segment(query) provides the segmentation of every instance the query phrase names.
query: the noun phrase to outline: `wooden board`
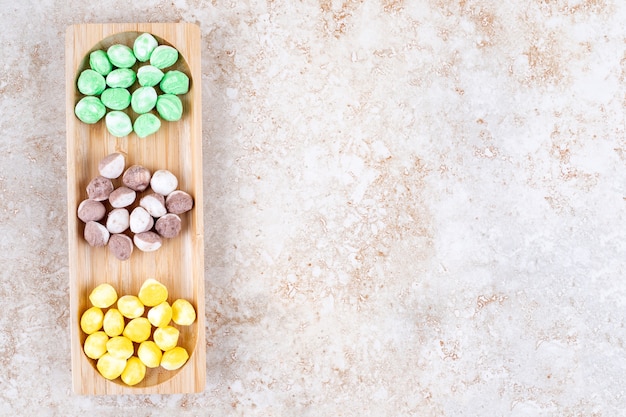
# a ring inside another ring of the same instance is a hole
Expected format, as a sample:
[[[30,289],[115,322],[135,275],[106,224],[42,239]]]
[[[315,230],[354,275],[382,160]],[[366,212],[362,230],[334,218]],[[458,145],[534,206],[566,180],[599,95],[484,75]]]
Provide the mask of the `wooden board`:
[[[200,53],[201,37],[199,27],[189,23],[134,23],[130,24],[83,24],[71,26],[66,31],[66,112],[67,138],[67,179],[71,348],[73,387],[75,394],[156,394],[200,392],[204,390],[206,369],[206,351],[204,324],[204,270],[201,99],[201,60]],[[81,97],[76,88],[76,81],[81,70],[88,67],[88,54],[95,49],[107,49],[111,44],[121,43],[130,46],[139,33],[152,33],[161,44],[169,44],[180,52],[179,60],[172,69],[180,69],[190,76],[190,91],[181,97],[184,107],[183,118],[176,122],[163,122],[160,130],[154,135],[141,139],[133,133],[123,139],[109,135],[103,120],[93,125],[84,124],[74,116],[74,105]],[[146,278],[155,278],[168,286],[170,303],[177,298],[186,298],[196,307],[198,319],[190,326],[178,326],[181,331],[179,344],[189,351],[191,359],[178,371],[167,371],[161,368],[148,369],[145,380],[133,387],[126,386],[119,378],[114,381],[106,380],[97,372],[94,361],[86,357],[82,349],[85,336],[80,328],[80,317],[83,311],[90,306],[88,296],[92,289],[100,283],[107,282],[115,287],[120,295],[137,293]],[[174,239],[164,239],[163,246],[155,252],[143,253],[136,248],[128,261],[119,261],[105,248],[92,248],[83,239],[84,224],[76,217],[78,203],[87,198],[86,187],[90,180],[98,175],[98,162],[113,151],[127,154],[126,166],[140,164],[151,170],[166,169],[174,173],[180,182],[178,188],[191,194],[195,201],[194,209],[181,215],[183,226],[181,234]]]

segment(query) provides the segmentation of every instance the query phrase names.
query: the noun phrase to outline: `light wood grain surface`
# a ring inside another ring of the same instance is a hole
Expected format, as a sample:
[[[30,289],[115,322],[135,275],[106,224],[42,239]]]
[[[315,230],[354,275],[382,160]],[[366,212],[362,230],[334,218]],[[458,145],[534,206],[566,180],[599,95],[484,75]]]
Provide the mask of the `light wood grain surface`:
[[[199,26],[185,23],[123,23],[117,24],[83,24],[69,27],[66,33],[66,112],[67,134],[67,176],[70,291],[72,372],[74,392],[81,394],[180,393],[203,391],[205,382],[204,273],[202,154],[200,47],[201,36]],[[152,33],[160,42],[173,45],[181,54],[175,67],[187,72],[191,80],[190,91],[182,97],[184,109],[183,118],[176,122],[163,122],[160,130],[154,135],[141,139],[133,133],[123,138],[117,138],[109,134],[103,120],[93,125],[84,124],[75,117],[73,109],[80,96],[75,87],[79,71],[86,67],[89,51],[104,49],[117,42],[132,46],[133,39],[142,32]],[[196,309],[198,319],[193,325],[179,328],[181,332],[179,344],[190,352],[190,358],[186,365],[177,371],[149,369],[144,381],[134,387],[125,386],[120,380],[108,381],[97,373],[94,362],[84,355],[81,347],[85,337],[79,327],[80,315],[89,305],[88,295],[95,286],[104,282],[112,284],[120,294],[136,294],[146,278],[155,278],[167,286],[170,294],[169,302],[181,297],[190,300]],[[183,229],[180,235],[173,239],[164,239],[163,246],[155,252],[144,253],[135,248],[130,260],[120,262],[105,248],[93,248],[87,245],[82,236],[84,225],[76,216],[77,205],[87,197],[86,188],[89,181],[98,174],[98,161],[112,152],[121,152],[127,155],[126,167],[135,164],[144,165],[153,172],[158,169],[168,169],[178,177],[180,189],[192,195],[196,203],[191,211],[182,215]]]

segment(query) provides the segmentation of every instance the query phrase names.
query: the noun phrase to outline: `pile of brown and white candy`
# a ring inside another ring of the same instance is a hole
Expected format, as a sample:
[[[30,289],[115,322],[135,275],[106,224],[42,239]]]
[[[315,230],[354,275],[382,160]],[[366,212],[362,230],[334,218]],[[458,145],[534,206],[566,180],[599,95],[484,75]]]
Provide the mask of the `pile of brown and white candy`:
[[[163,238],[174,238],[180,233],[182,225],[179,215],[188,211],[194,206],[193,198],[187,193],[178,189],[178,178],[168,170],[158,170],[153,173],[142,165],[133,165],[126,169],[125,156],[121,153],[113,153],[101,160],[98,166],[100,175],[91,180],[86,189],[88,198],[78,205],[78,218],[85,223],[84,237],[88,244],[95,247],[107,246],[113,255],[120,260],[129,260],[135,245],[139,250],[146,252],[155,251],[161,247]],[[121,178],[122,185],[116,187],[114,180]]]

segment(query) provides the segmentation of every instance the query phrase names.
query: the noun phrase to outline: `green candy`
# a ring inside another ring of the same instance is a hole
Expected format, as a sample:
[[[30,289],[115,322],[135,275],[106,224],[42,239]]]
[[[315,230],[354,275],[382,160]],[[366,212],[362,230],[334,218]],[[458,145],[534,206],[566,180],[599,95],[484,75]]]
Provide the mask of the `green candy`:
[[[114,136],[118,137],[122,137],[126,136],[133,131],[132,124],[130,118],[126,113],[119,111],[112,111],[107,113],[105,119],[106,126],[109,132]]]
[[[158,85],[164,76],[163,72],[159,69],[151,65],[146,65],[139,68],[137,72],[137,78],[141,86],[148,86],[152,87]]]
[[[106,79],[106,83],[109,87],[114,88],[129,88],[136,80],[136,73],[132,69],[124,68],[112,70],[107,76]]]
[[[182,116],[183,109],[181,100],[175,95],[171,94],[164,94],[157,97],[156,107],[157,111],[162,118],[167,121],[175,121],[179,120]]]
[[[133,51],[136,58],[141,62],[145,62],[149,60],[151,55],[154,50],[158,45],[157,41],[151,34],[147,33],[143,33],[136,38],[133,45]]]
[[[107,56],[106,52],[102,50],[97,50],[90,53],[89,63],[91,68],[103,76],[108,75],[112,71],[113,67]]]
[[[90,96],[86,96],[77,103],[75,107],[75,114],[78,118],[78,119],[87,124],[93,124],[97,122],[105,115],[106,111],[105,107],[98,97]]]
[[[131,99],[131,95],[126,88],[108,88],[103,91],[100,98],[103,104],[110,109],[115,110],[122,110],[126,108],[130,105]]]
[[[131,68],[136,62],[136,58],[134,54],[132,49],[125,45],[120,44],[116,44],[111,46],[107,50],[107,55],[111,63],[115,66],[119,68]]]
[[[168,71],[164,76],[160,83],[160,87],[163,92],[166,93],[178,95],[181,94],[186,94],[189,90],[189,79],[186,74],[176,70],[172,71]]]
[[[160,45],[154,49],[150,57],[150,64],[160,69],[163,69],[171,66],[177,61],[178,57],[178,51],[174,48],[170,46],[164,45]]]
[[[138,137],[143,138],[157,132],[161,126],[161,122],[158,117],[151,113],[145,113],[137,117],[134,124],[133,128]]]
[[[135,112],[140,114],[147,113],[155,107],[157,100],[157,95],[156,90],[152,87],[139,87],[132,93],[131,102],[131,107]]]
[[[77,85],[78,89],[82,94],[87,95],[98,95],[102,93],[106,87],[105,79],[102,75],[95,71],[91,69],[87,69],[82,71],[78,78]]]

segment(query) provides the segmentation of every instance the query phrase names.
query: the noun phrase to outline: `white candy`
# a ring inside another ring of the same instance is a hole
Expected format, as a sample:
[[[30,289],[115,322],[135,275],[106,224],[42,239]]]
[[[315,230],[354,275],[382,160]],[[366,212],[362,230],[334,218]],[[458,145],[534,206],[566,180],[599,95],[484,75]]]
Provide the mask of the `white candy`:
[[[135,234],[133,238],[133,243],[134,241],[136,247],[142,251],[146,252],[150,252],[158,250],[162,244],[162,240],[160,236],[156,233],[148,231],[143,233]]]
[[[114,190],[109,196],[109,202],[113,208],[121,208],[126,207],[130,205],[135,201],[136,197],[136,192],[130,188],[122,186]]]
[[[154,172],[150,181],[150,185],[153,191],[164,196],[168,195],[176,189],[178,185],[178,180],[174,174],[167,170],[159,170]]]
[[[98,168],[101,176],[111,179],[117,178],[121,175],[124,170],[125,166],[125,158],[123,154],[119,153],[113,153],[100,160]]]
[[[154,220],[152,216],[142,207],[136,207],[130,215],[130,230],[136,234],[146,232],[152,228],[154,224]]]
[[[140,206],[144,208],[152,217],[158,218],[166,214],[167,210],[165,206],[165,200],[163,196],[157,193],[153,193],[145,196],[141,198],[140,202]]]
[[[128,229],[130,216],[128,210],[124,208],[117,208],[110,212],[107,218],[106,224],[106,228],[110,233],[115,234],[121,233]]]

